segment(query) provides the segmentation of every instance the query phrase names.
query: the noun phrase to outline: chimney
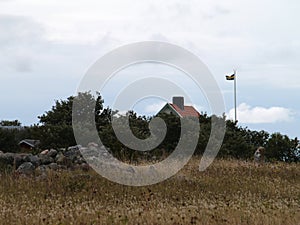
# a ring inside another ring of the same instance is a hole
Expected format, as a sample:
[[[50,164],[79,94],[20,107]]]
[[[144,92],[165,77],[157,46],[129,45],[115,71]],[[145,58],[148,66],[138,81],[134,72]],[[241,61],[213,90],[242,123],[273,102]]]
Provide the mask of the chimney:
[[[184,97],[173,97],[173,104],[177,105],[181,110],[184,110]]]

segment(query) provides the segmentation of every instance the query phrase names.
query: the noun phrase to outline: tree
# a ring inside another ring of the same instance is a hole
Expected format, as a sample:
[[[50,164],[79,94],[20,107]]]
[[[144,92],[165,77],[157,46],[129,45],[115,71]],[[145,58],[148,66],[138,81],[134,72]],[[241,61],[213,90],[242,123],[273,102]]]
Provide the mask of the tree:
[[[14,150],[17,146],[15,138],[15,132],[14,130],[0,129],[0,150],[9,151],[14,151]]]
[[[45,112],[43,115],[38,117],[43,125],[72,125],[72,109],[75,96],[70,96],[65,100],[55,101],[55,104],[50,111]],[[94,114],[95,112],[95,117],[99,117],[103,108],[103,102],[101,95],[97,92],[95,97],[89,92],[86,92],[82,93],[78,93],[78,96],[76,96],[77,104],[81,105],[80,106],[77,111],[77,115],[83,114],[90,111],[90,106],[94,104],[95,105]]]
[[[29,131],[30,129],[26,127],[26,128],[21,129],[17,129],[11,128],[13,129],[0,128],[0,150],[7,152],[18,152],[20,149],[18,145],[19,142],[23,139],[25,139],[29,137]]]
[[[248,129],[247,128],[246,135],[247,143],[253,147],[256,148],[260,146],[265,147],[266,147],[269,137],[270,136],[268,132],[261,130],[263,131],[252,131]]]
[[[247,130],[241,127],[238,127],[236,122],[227,119],[226,124],[226,131],[222,146],[219,152],[218,156],[223,157],[231,157],[236,158],[245,159],[249,158],[252,154],[251,144],[250,146],[247,142]]]
[[[297,150],[296,148],[298,141],[297,139],[292,140],[291,141],[287,135],[283,135],[279,133],[273,133],[268,141],[266,149],[266,157],[271,161],[277,161],[294,162],[299,161],[299,155],[297,154]]]
[[[50,147],[66,147],[77,144],[76,143],[73,132],[72,123],[73,104],[75,100],[77,105],[75,114],[81,116],[79,115],[84,115],[94,113],[92,118],[95,118],[96,121],[99,121],[103,107],[103,101],[101,95],[97,92],[95,96],[88,92],[83,92],[85,93],[80,93],[76,96],[71,96],[66,99],[68,100],[56,100],[54,105],[51,110],[47,111],[43,115],[38,117],[43,126],[37,126],[33,128],[32,136],[37,138],[41,140],[41,146],[49,148]],[[96,107],[93,109],[89,108],[92,106]]]
[[[14,121],[8,120],[3,120],[0,122],[0,126],[21,126],[21,122],[17,120],[12,120]]]
[[[202,155],[204,152],[208,143],[209,138],[211,131],[211,117],[209,116],[205,113],[204,113],[199,117],[200,129],[198,143],[197,147],[195,151],[195,154],[198,155]]]

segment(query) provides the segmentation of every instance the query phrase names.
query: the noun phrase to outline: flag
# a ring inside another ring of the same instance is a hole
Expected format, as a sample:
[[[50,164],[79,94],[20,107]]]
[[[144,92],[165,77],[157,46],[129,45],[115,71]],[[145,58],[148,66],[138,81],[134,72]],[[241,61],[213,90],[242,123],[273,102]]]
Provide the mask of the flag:
[[[235,74],[231,74],[233,75],[226,76],[226,80],[235,80]]]

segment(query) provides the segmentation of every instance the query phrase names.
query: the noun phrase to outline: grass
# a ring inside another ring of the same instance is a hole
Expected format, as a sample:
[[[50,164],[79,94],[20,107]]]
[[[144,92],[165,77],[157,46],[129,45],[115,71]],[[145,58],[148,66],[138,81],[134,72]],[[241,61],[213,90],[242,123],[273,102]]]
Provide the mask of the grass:
[[[39,180],[32,178],[15,177],[11,175],[2,175],[0,187],[0,224],[148,224],[205,224],[209,225],[222,224],[280,225],[299,224],[300,218],[300,165],[280,163],[263,165],[258,167],[250,163],[233,160],[217,160],[204,172],[198,172],[199,159],[194,158],[175,176],[161,183],[146,187],[129,187],[113,183],[101,177],[92,171],[88,172],[75,171],[69,172],[53,172],[44,180]]]

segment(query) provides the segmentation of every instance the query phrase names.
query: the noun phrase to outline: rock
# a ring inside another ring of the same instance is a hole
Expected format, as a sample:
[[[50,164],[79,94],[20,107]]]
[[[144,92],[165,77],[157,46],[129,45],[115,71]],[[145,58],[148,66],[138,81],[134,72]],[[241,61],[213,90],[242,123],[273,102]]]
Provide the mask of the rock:
[[[41,162],[40,158],[36,155],[31,155],[27,156],[25,161],[30,162],[36,167],[38,167],[41,163]]]
[[[89,150],[88,149],[87,147],[82,147],[81,149],[80,147],[80,152],[85,151]]]
[[[37,175],[36,179],[39,180],[46,180],[47,178],[48,173],[47,172],[47,167],[43,165],[40,166],[35,169],[35,174]]]
[[[28,153],[17,153],[16,155],[15,153],[14,164],[15,168],[17,168],[22,164],[25,162],[30,162],[30,157],[34,156],[33,155]]]
[[[0,154],[0,161],[2,164],[13,165],[14,163],[15,154],[13,153],[2,153],[4,154]]]
[[[72,163],[71,159],[67,158],[67,157],[60,153],[60,155],[59,153],[56,157],[56,162],[58,165],[62,165],[68,167],[70,167]]]
[[[63,160],[64,161],[66,157],[61,153],[57,154],[57,155],[55,159],[56,163],[61,164],[63,164]]]
[[[17,168],[21,165],[26,162],[23,156],[19,154],[15,154],[14,161],[13,165],[14,163],[14,168]]]
[[[83,147],[80,145],[75,145],[77,146],[72,146],[68,147],[67,151],[75,150],[79,150]]]
[[[35,170],[35,171],[37,175],[46,174],[47,172],[47,167],[45,165],[42,165],[38,166]]]
[[[26,162],[24,163],[18,167],[17,172],[17,173],[27,175],[32,175],[34,173],[35,169],[34,165],[30,162]]]
[[[42,155],[47,155],[49,151],[48,149],[44,150],[39,154]]]
[[[92,147],[97,148],[98,146],[98,144],[94,142],[89,142],[91,143],[88,143],[87,147],[90,148]]]
[[[9,172],[13,171],[14,167],[13,165],[14,165],[15,154],[13,153],[4,153],[0,154],[0,172]]]
[[[88,148],[82,148],[80,151],[84,157],[87,157],[98,156],[100,152],[95,147],[94,149]]]
[[[57,150],[53,149],[49,149],[51,150],[46,154],[49,156],[53,158],[55,158],[58,153]]]
[[[39,157],[40,161],[42,165],[47,165],[54,162],[54,159],[51,157],[47,155],[44,155],[40,154]]]
[[[58,170],[59,168],[58,164],[56,163],[51,163],[48,165],[48,169],[49,168],[52,170]]]
[[[12,153],[1,153],[0,156],[0,172],[9,172],[13,170],[14,156],[14,154]]]
[[[99,150],[99,152],[103,154],[104,153],[109,153],[110,152],[109,148],[104,147],[106,146],[101,146]]]
[[[79,149],[70,149],[63,153],[65,157],[66,157],[72,161],[73,162],[80,157],[81,157],[81,154]]]
[[[95,159],[97,164],[98,162],[99,153],[100,149],[96,143],[91,142],[88,147],[83,148],[79,145],[70,147],[66,150],[60,150],[52,149],[43,151],[37,155],[33,155],[28,153],[4,153],[0,151],[0,172],[10,171],[14,171],[18,174],[28,175],[33,173],[38,176],[41,175],[48,175],[48,170],[78,169],[83,171],[87,171],[91,168],[87,162],[92,160],[93,163]],[[92,156],[84,158],[81,153],[81,150],[86,151],[88,155]],[[135,173],[131,170],[127,172]]]
[[[86,163],[86,160],[82,157],[80,157],[76,159],[74,163],[77,164],[81,164]]]

